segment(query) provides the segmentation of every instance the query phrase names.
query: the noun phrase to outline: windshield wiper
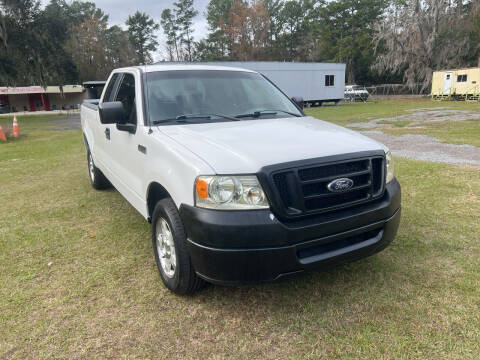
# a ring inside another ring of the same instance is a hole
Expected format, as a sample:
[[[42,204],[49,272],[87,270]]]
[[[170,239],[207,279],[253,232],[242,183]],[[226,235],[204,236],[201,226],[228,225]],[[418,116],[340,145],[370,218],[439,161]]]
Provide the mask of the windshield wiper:
[[[265,109],[267,110],[256,111],[249,113],[237,115],[236,114],[235,118],[244,118],[249,117],[258,118],[263,115],[275,115],[279,112],[282,112],[296,117],[300,117],[301,115],[293,113],[288,111],[274,109],[276,110]]]
[[[174,118],[165,119],[152,121],[152,124],[155,125],[168,122],[183,122],[188,119],[195,119],[208,120],[212,118],[212,117],[216,117],[223,118],[234,121],[238,121],[239,119],[227,115],[219,114],[181,114],[183,115],[179,115]]]

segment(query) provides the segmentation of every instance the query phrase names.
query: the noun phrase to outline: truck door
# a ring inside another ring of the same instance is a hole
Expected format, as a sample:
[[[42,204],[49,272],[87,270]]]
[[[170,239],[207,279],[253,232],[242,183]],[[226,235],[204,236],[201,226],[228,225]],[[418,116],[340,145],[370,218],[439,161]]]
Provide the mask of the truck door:
[[[123,75],[113,101],[118,101],[122,102],[125,112],[126,123],[135,125],[135,131],[131,132],[119,130],[116,125],[110,126],[110,151],[112,171],[114,174],[115,187],[138,209],[144,209],[145,205],[144,203],[143,184],[142,180],[147,164],[147,149],[145,141],[148,136],[142,122],[137,120],[142,116],[137,112],[138,104],[141,104],[140,81],[139,74],[127,72]]]
[[[90,124],[94,138],[93,149],[94,160],[96,164],[105,174],[110,179],[111,174],[110,133],[111,129],[116,125],[112,124],[102,124],[98,115],[94,122]],[[122,74],[118,73],[114,73],[108,83],[107,88],[103,97],[102,102],[112,102],[115,96],[118,84]]]
[[[443,76],[445,76],[444,81],[444,89],[443,93],[447,95],[448,95],[451,93],[452,81],[452,72],[448,72]]]

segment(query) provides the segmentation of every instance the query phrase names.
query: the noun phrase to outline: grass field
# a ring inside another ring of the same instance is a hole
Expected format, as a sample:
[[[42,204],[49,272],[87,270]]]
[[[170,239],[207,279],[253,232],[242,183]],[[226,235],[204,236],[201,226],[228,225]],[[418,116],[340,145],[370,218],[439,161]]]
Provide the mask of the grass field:
[[[236,287],[210,286],[191,298],[176,297],[163,287],[155,266],[148,223],[114,190],[99,192],[90,187],[80,130],[55,131],[50,118],[19,118],[23,136],[15,141],[0,144],[0,310],[0,359],[104,358],[267,359],[317,359],[322,357],[349,359],[478,359],[480,352],[480,169],[396,159],[397,176],[403,187],[403,214],[398,236],[391,246],[378,255],[324,272],[308,274],[281,283]],[[345,124],[361,111],[352,107],[325,108],[315,110],[321,117]],[[393,107],[373,104],[361,116],[382,116]],[[0,125],[7,125],[7,119],[0,119]],[[418,105],[398,103],[403,107]]]
[[[433,101],[428,98],[401,98],[399,99],[387,99],[372,101],[365,103],[358,102],[354,103],[343,103],[339,106],[332,105],[306,109],[307,114],[341,125],[347,125],[352,122],[358,122],[371,120],[377,118],[389,118],[405,114],[407,110],[436,108],[443,107],[451,109],[463,110],[480,111],[480,103],[476,102]]]

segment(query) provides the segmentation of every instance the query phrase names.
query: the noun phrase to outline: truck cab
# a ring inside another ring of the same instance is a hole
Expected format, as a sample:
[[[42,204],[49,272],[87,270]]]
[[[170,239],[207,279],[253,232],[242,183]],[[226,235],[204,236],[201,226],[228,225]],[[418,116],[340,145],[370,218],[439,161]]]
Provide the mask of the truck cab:
[[[385,146],[356,132],[307,116],[299,106],[270,81],[253,70],[202,65],[151,65],[116,69],[110,75],[100,99],[84,103],[81,108],[81,118],[90,180],[94,188],[100,190],[113,185],[151,225],[153,251],[161,279],[167,288],[178,294],[189,294],[201,288],[204,283],[229,284],[272,281],[297,273],[325,268],[371,255],[383,249],[394,239],[400,220],[400,186],[395,177],[392,155]]]

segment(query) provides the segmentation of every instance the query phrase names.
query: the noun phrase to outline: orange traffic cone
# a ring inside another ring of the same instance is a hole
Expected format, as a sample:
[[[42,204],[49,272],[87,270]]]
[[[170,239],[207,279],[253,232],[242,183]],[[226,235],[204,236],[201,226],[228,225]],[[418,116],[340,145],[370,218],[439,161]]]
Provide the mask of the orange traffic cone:
[[[7,141],[5,134],[1,126],[0,127],[0,141]]]
[[[19,129],[17,119],[15,114],[14,113],[13,124],[13,136],[16,138],[18,138],[19,134]]]

